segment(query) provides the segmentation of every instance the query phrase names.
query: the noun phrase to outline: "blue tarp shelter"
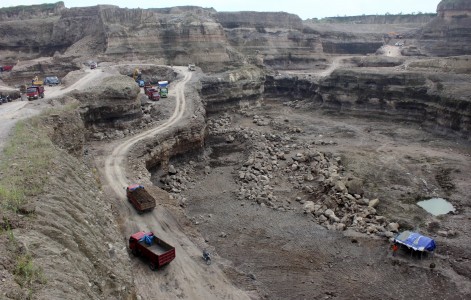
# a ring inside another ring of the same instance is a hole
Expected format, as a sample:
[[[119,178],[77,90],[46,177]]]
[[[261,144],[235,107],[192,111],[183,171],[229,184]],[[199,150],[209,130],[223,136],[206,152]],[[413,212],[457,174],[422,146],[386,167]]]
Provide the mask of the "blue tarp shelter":
[[[394,240],[395,243],[401,244],[416,251],[425,252],[423,251],[433,252],[436,247],[435,241],[427,236],[424,236],[418,233],[408,231],[404,231],[397,236]]]

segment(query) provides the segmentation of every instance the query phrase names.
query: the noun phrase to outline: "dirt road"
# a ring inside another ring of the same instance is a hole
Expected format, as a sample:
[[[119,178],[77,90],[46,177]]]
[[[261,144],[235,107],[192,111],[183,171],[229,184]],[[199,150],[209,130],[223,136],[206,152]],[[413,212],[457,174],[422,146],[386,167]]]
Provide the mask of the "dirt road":
[[[103,75],[102,71],[97,69],[95,70],[90,70],[86,69],[84,75],[84,76],[71,85],[67,87],[60,86],[48,87],[45,88],[45,99],[43,99],[32,101],[20,101],[20,100],[7,103],[0,105],[0,129],[0,151],[3,149],[5,141],[7,140],[9,132],[17,121],[23,119],[39,114],[47,105],[43,105],[48,99],[61,96],[75,89],[80,89],[97,84],[97,79],[102,77]]]
[[[187,236],[180,225],[166,208],[160,206],[151,213],[143,215],[138,215],[126,200],[124,188],[136,179],[127,177],[127,173],[124,167],[127,155],[132,146],[144,139],[155,136],[181,121],[187,106],[184,91],[185,85],[191,78],[192,74],[183,67],[176,67],[178,71],[184,74],[184,79],[176,83],[172,90],[176,95],[175,109],[172,116],[163,124],[113,145],[109,149],[114,149],[107,157],[105,162],[104,175],[106,182],[105,189],[115,194],[123,205],[119,206],[120,216],[125,220],[124,225],[126,237],[139,230],[152,230],[160,237],[176,247],[176,258],[171,264],[156,272],[152,272],[140,259],[133,259],[133,266],[137,291],[142,299],[174,299],[178,298],[189,299],[250,299],[244,292],[234,287],[221,270],[216,264],[207,266],[201,258],[201,250]]]

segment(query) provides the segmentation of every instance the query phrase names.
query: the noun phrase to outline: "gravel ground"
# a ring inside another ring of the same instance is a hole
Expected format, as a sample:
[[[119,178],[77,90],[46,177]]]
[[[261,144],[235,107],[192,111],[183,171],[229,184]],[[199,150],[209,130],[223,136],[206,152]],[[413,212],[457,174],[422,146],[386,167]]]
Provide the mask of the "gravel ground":
[[[242,288],[255,291],[262,297],[269,299],[297,298],[302,299],[336,298],[381,299],[404,298],[413,293],[420,299],[465,299],[471,295],[471,267],[469,253],[470,186],[465,174],[471,168],[469,143],[454,138],[435,135],[411,124],[324,114],[309,108],[309,104],[301,102],[283,105],[279,102],[267,101],[263,106],[248,112],[212,117],[214,123],[225,124],[225,129],[208,137],[205,150],[197,156],[179,158],[173,161],[176,183],[172,193],[180,202],[188,217],[206,239],[206,247],[215,253],[214,261],[224,267],[228,275]],[[336,230],[321,222],[312,213],[305,213],[305,203],[310,200],[317,203],[323,199],[319,193],[309,194],[293,187],[290,171],[283,167],[292,163],[291,157],[307,146],[314,150],[341,156],[344,172],[364,179],[365,198],[380,198],[376,213],[400,224],[400,229],[413,229],[436,238],[438,246],[436,256],[421,260],[402,250],[397,257],[390,256],[390,241],[379,233],[369,233],[352,226],[344,230]],[[239,172],[257,144],[264,139],[239,139],[237,132],[243,127],[247,132],[260,132],[266,135],[275,134],[292,139],[292,150],[271,179],[276,205],[270,206],[240,196]],[[433,217],[418,207],[415,201],[431,196],[441,196],[451,201],[458,210],[455,214]],[[448,189],[441,179],[444,175],[453,188]],[[154,182],[167,189],[158,179],[160,174],[154,174]],[[429,268],[432,262],[436,268]]]

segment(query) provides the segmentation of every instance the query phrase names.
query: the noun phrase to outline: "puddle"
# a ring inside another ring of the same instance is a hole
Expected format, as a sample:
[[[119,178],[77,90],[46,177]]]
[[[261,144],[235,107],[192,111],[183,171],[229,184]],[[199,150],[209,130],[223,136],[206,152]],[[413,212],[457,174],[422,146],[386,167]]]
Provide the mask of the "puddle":
[[[451,203],[446,200],[442,198],[433,198],[431,199],[417,202],[417,204],[431,214],[436,216],[446,214],[449,212],[453,212],[456,210],[455,209]]]

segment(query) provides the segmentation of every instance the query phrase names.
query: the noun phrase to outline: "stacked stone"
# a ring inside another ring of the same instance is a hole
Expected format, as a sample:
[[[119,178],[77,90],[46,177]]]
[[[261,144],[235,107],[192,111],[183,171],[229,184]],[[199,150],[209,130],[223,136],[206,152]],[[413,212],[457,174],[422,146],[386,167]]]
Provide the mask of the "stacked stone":
[[[342,158],[328,152],[321,151],[316,148],[316,143],[300,143],[290,135],[300,132],[296,130],[288,130],[281,134],[269,134],[241,127],[235,128],[231,126],[231,118],[226,115],[216,120],[207,121],[210,134],[226,136],[226,142],[232,142],[235,138],[248,141],[249,147],[249,157],[236,172],[235,180],[239,184],[238,199],[253,201],[262,206],[282,211],[294,210],[301,205],[305,214],[311,216],[319,224],[331,230],[343,230],[350,229],[363,233],[391,238],[399,229],[398,223],[389,223],[384,216],[378,215],[377,208],[380,203],[379,199],[369,199],[364,196],[362,180],[349,175],[342,164]],[[294,199],[287,199],[276,195],[275,188],[278,182],[287,181],[291,188]],[[184,190],[183,183],[191,180],[190,176],[179,176],[173,175],[168,177],[173,181],[170,185],[175,193]],[[255,115],[252,121],[261,127],[270,124],[270,118]]]

